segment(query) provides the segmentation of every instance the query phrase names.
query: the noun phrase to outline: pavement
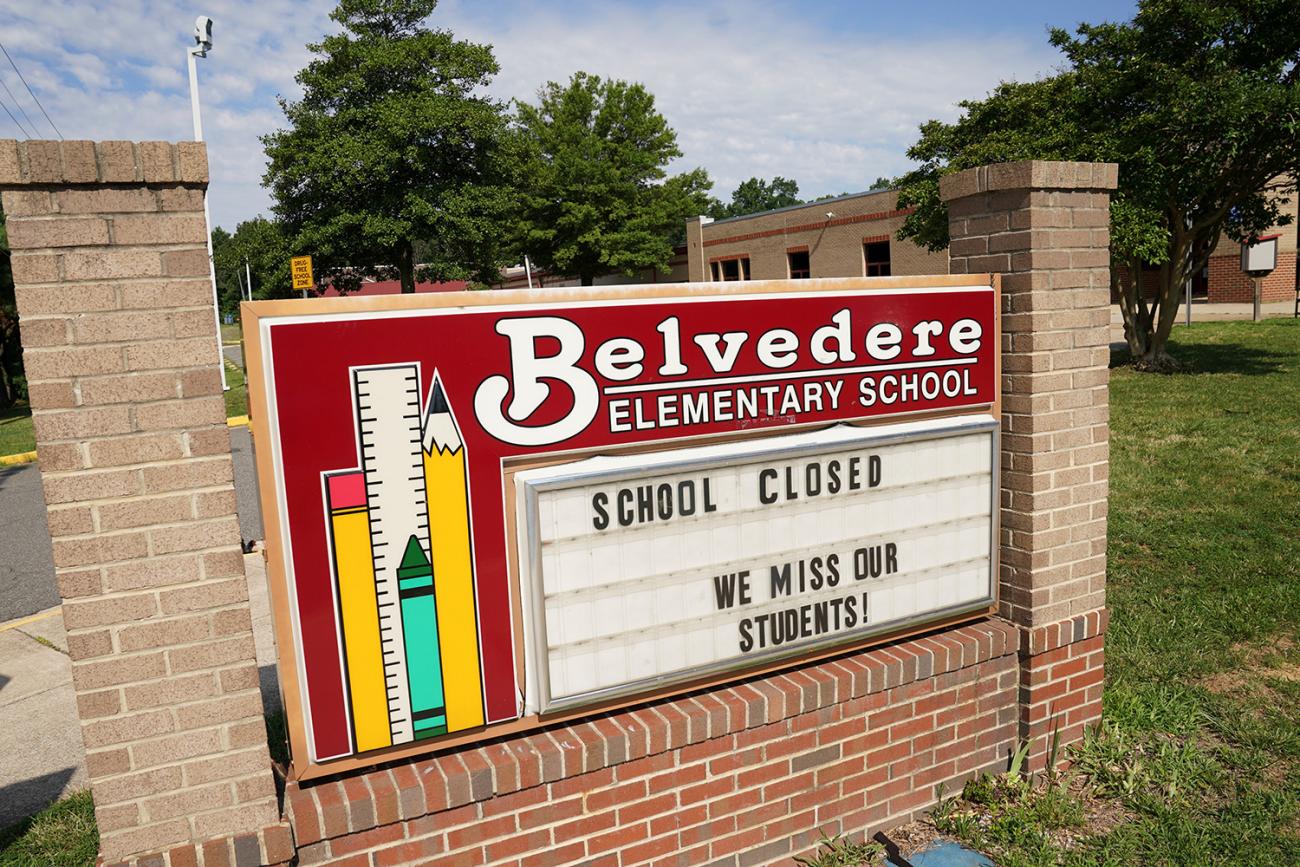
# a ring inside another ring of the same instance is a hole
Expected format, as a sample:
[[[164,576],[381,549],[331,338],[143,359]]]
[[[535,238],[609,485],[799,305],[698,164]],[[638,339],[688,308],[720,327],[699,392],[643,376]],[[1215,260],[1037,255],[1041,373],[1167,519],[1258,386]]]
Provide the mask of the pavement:
[[[62,621],[58,608],[37,619],[26,619],[0,625],[0,731],[5,732],[0,755],[0,829],[87,785],[83,751]]]
[[[88,784],[61,610],[55,606],[32,616],[0,624],[0,732],[4,733],[0,741],[0,830]],[[260,552],[245,556],[256,652],[265,709],[269,711],[281,705],[274,668],[275,650],[264,559]]]
[[[3,524],[0,528],[0,621],[5,621],[35,613],[61,603],[55,585],[51,542],[46,521],[45,506],[39,469],[35,462],[11,467],[0,467],[0,513],[3,517]]]

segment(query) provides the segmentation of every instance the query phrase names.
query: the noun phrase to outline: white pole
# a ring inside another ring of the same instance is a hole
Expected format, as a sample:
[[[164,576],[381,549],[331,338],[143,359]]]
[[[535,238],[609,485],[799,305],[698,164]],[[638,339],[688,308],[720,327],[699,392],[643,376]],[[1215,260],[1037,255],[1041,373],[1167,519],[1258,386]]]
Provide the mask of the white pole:
[[[525,253],[524,260],[528,285],[529,290],[534,289],[532,281],[530,263],[528,257]]]
[[[252,295],[251,272],[247,256],[245,261],[246,271],[246,283],[248,296],[247,300],[252,301]]]
[[[220,331],[219,299],[215,275],[215,269],[211,239],[211,224],[208,197],[205,189],[204,196],[204,210],[206,243],[209,267],[209,273],[214,302],[213,310],[216,327],[216,340],[223,392],[229,390],[225,370],[225,360]],[[203,141],[197,74],[196,56],[206,56],[206,50],[198,46],[187,49],[187,56],[194,135],[196,141]]]

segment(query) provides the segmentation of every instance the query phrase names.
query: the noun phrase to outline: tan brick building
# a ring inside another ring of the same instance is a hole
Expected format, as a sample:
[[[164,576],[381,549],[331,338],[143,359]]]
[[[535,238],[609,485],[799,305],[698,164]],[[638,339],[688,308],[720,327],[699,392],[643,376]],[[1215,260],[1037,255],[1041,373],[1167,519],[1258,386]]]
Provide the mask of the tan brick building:
[[[687,222],[687,280],[716,280],[948,274],[948,252],[931,253],[911,242],[898,240],[897,233],[909,211],[897,209],[897,192],[890,190],[856,194],[718,221],[698,217]]]

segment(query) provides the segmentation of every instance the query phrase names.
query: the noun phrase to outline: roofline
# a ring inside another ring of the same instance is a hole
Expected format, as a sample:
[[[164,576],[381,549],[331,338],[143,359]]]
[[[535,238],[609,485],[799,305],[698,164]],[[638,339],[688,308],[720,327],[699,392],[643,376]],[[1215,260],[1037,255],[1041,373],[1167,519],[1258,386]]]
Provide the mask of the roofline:
[[[809,207],[829,204],[867,196],[890,192],[898,192],[900,188],[894,187],[879,189],[846,194],[832,198],[819,200],[733,217],[713,220],[703,225],[719,225],[753,219]]]

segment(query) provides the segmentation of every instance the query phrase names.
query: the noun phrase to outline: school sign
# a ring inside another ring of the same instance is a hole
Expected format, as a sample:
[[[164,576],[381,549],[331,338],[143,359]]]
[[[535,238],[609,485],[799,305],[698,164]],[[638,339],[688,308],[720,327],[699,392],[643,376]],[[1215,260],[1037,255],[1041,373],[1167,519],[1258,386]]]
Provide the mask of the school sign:
[[[282,671],[299,774],[313,775],[360,754],[397,749],[402,755],[528,726],[721,680],[758,668],[989,611],[996,602],[997,288],[988,281],[935,277],[921,281],[843,281],[538,293],[467,293],[416,299],[354,299],[246,305],[254,417],[267,434],[259,454],[274,576]]]

